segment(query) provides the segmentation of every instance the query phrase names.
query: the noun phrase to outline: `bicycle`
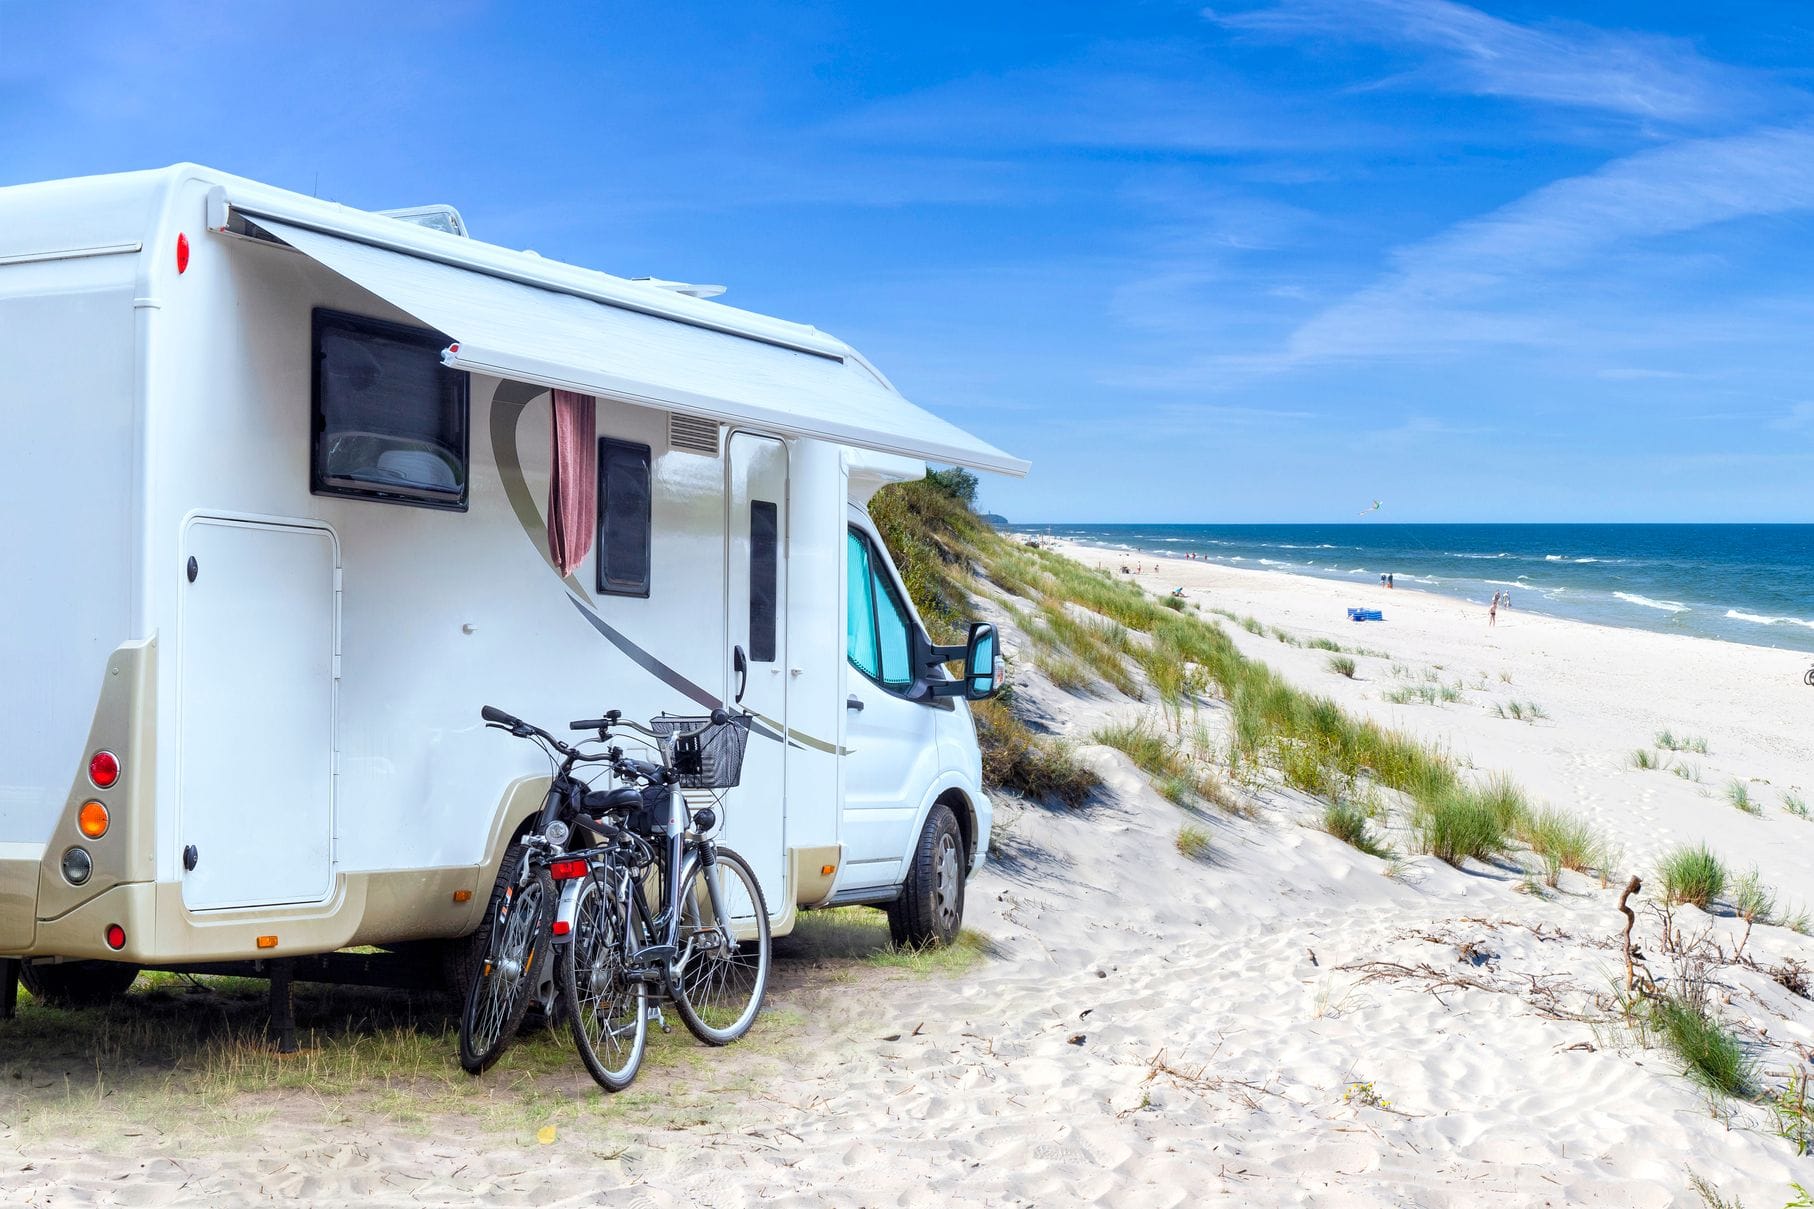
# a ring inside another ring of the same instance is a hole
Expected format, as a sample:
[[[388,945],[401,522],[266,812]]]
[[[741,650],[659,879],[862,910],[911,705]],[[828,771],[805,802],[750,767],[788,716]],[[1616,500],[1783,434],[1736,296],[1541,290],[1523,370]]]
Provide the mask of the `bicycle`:
[[[708,837],[719,821],[712,807],[690,810],[682,789],[720,790],[736,785],[751,717],[715,710],[709,718],[657,717],[649,727],[623,719],[619,711],[570,725],[595,732],[601,744],[629,729],[655,741],[666,758],[660,764],[630,758],[618,747],[591,753],[490,706],[481,711],[488,725],[531,739],[561,759],[541,815],[524,838],[522,858],[495,911],[492,942],[462,1017],[461,1064],[476,1075],[500,1056],[537,995],[566,1019],[583,1061],[596,1081],[613,1092],[628,1086],[640,1065],[651,1015],[667,1028],[651,997],[664,992],[692,1033],[706,1044],[724,1045],[748,1032],[765,995],[770,941],[766,903],[748,861]],[[583,763],[605,763],[628,785],[596,791],[573,773]],[[544,936],[555,943],[553,976],[537,972]],[[565,846],[578,826],[601,842],[569,852]],[[648,902],[650,872],[659,876],[661,911]]]
[[[1804,682],[1809,686],[1814,687],[1814,667],[1810,667],[1804,676]]]
[[[589,873],[564,894],[554,927],[571,920],[570,940],[558,961],[574,1042],[594,1079],[610,1091],[628,1086],[640,1062],[649,1017],[665,1023],[648,1000],[658,995],[672,1002],[688,1031],[707,1045],[720,1046],[741,1038],[753,1024],[765,996],[771,941],[767,908],[758,880],[745,858],[710,838],[723,805],[722,791],[738,785],[751,716],[716,710],[707,718],[660,716],[644,727],[614,711],[602,718],[572,723],[575,730],[595,730],[602,742],[632,730],[656,743],[664,758],[657,764],[631,759],[612,747],[613,772],[633,785],[641,803],[616,822],[578,816],[575,821],[605,842],[588,853]],[[713,805],[695,809],[682,794],[686,790],[713,792]],[[631,987],[640,987],[646,1010],[630,1012]],[[657,876],[660,909],[649,900],[650,872]]]

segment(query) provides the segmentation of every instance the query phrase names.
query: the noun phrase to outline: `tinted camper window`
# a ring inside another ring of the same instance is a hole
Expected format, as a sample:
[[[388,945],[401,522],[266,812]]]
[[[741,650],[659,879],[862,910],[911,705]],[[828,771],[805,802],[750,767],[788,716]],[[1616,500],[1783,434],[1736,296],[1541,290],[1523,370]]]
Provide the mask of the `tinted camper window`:
[[[777,636],[778,572],[778,507],[774,502],[752,501],[750,505],[750,594],[749,611],[750,659],[757,662],[774,662],[776,658]]]
[[[325,310],[313,312],[313,446],[311,454],[311,490],[316,494],[354,496],[427,507],[465,509],[468,481],[468,375],[442,366],[440,354],[450,341],[438,333]]]
[[[647,597],[650,593],[651,539],[651,448],[601,437],[599,444],[598,537],[597,590],[606,594]]]

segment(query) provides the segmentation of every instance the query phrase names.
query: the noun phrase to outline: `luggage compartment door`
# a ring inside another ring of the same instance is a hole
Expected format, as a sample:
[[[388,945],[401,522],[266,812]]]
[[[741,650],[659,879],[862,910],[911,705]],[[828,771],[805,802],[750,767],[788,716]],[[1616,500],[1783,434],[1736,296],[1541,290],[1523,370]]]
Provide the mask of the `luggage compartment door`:
[[[338,549],[333,532],[317,526],[196,518],[185,531],[179,658],[179,842],[185,854],[181,862],[184,903],[195,910],[322,901],[332,888]]]

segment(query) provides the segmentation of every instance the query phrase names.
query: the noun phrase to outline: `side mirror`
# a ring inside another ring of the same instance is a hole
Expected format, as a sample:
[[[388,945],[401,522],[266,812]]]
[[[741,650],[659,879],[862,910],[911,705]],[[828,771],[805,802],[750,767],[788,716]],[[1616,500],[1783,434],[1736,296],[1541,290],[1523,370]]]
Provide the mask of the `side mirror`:
[[[981,700],[995,695],[1002,678],[1002,661],[996,629],[991,623],[977,622],[972,624],[964,658],[965,674],[965,697],[970,700]]]

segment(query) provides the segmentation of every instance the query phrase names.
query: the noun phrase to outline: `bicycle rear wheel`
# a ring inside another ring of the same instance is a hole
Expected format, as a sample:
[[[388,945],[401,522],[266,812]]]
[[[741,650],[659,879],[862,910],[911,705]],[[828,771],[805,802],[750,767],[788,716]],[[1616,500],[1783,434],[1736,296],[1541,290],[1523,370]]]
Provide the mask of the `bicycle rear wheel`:
[[[623,901],[600,878],[588,877],[579,887],[570,941],[558,957],[558,983],[575,1046],[590,1074],[603,1088],[614,1092],[626,1089],[635,1078],[643,1058],[647,1034],[647,984],[625,978],[624,960],[625,911]]]
[[[696,851],[689,854],[682,867],[678,945],[669,990],[681,1019],[699,1040],[714,1047],[735,1041],[747,1032],[760,1010],[770,969],[770,922],[761,889],[748,863],[732,850],[718,847],[709,882],[708,869]]]
[[[553,884],[546,870],[537,868],[525,883],[504,886],[492,918],[490,946],[466,995],[460,1031],[460,1063],[467,1072],[476,1075],[493,1065],[512,1041],[527,1013],[547,950],[555,898]]]

